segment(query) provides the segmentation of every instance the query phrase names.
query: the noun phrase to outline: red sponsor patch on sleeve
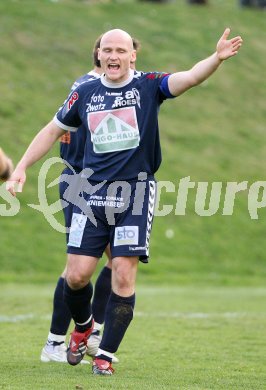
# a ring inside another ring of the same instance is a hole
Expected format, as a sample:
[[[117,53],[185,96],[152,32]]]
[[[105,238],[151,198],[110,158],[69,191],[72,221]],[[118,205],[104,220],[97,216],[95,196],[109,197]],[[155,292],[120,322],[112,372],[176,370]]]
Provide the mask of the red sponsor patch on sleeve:
[[[73,105],[79,98],[79,96],[77,92],[74,92],[71,96],[68,101],[68,110],[70,110]]]

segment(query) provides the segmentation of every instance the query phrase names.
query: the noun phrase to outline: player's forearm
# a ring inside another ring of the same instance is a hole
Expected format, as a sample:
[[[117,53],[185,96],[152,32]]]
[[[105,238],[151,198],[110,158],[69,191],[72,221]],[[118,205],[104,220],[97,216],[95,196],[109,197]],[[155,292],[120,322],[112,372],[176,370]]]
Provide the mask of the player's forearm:
[[[64,132],[63,130],[59,129],[57,125],[51,122],[41,130],[35,137],[31,143],[23,156],[19,162],[17,168],[25,170],[31,166],[47,154],[57,140]]]
[[[178,72],[171,75],[168,80],[168,84],[170,92],[174,96],[178,96],[180,95],[189,89],[201,83],[213,74],[217,68],[218,68],[222,61],[218,55],[216,51],[214,54],[207,58],[199,62],[193,66],[190,70],[182,72]]]
[[[199,62],[192,67],[189,72],[190,74],[191,81],[191,85],[192,87],[198,85],[204,81],[212,75],[217,69],[223,61],[218,56],[217,52],[215,52],[209,57]]]

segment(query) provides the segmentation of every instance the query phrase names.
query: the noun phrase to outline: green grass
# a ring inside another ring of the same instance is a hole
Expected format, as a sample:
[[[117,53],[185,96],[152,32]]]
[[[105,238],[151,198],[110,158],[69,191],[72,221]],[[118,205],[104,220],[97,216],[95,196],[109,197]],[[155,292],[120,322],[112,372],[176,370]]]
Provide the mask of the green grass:
[[[1,103],[0,107],[1,127],[1,145],[17,162],[38,130],[51,119],[65,97],[72,82],[90,68],[92,44],[98,35],[109,28],[122,27],[141,40],[142,47],[137,64],[139,69],[172,71],[186,69],[213,52],[217,41],[226,26],[231,26],[233,35],[241,34],[245,42],[238,56],[226,62],[216,74],[201,86],[162,106],[160,116],[161,138],[164,159],[157,176],[158,180],[168,180],[175,184],[175,193],[163,193],[162,204],[175,205],[180,178],[189,176],[194,183],[219,181],[224,183],[220,207],[213,217],[200,217],[195,210],[196,189],[190,189],[185,217],[173,214],[155,219],[151,243],[151,265],[140,269],[140,282],[153,283],[243,285],[261,285],[265,283],[266,270],[265,261],[265,206],[258,211],[259,219],[251,219],[248,209],[248,190],[237,195],[233,216],[222,216],[222,209],[226,183],[230,181],[248,181],[248,189],[254,182],[265,178],[263,167],[266,152],[264,67],[266,56],[265,14],[261,11],[240,9],[234,0],[212,0],[209,7],[193,7],[180,0],[162,4],[137,1],[57,1],[39,0],[22,2],[3,0],[0,5],[0,36],[1,54],[0,63]],[[1,258],[1,282],[12,281],[52,282],[61,271],[65,260],[65,240],[63,235],[54,231],[41,213],[28,207],[29,203],[38,204],[37,177],[43,161],[28,170],[28,180],[23,193],[19,195],[20,211],[15,217],[1,217],[0,228]],[[49,200],[54,203],[58,196],[56,188],[49,190]],[[174,238],[168,239],[165,234],[167,229],[173,229]],[[58,166],[51,175],[51,180],[60,173]],[[49,155],[58,155],[58,146]],[[0,198],[1,205],[7,203]]]
[[[40,352],[46,339],[50,324],[52,285],[41,286],[7,284],[1,287],[0,295],[1,305],[1,317],[0,352],[3,357],[0,368],[0,389],[25,390],[33,388],[37,390],[60,389],[74,390],[78,384],[83,390],[96,389],[148,389],[157,390],[161,389],[176,390],[235,390],[239,389],[252,390],[264,390],[266,377],[265,369],[266,359],[266,345],[264,336],[266,323],[265,304],[266,288],[192,287],[146,287],[137,285],[137,301],[134,318],[117,354],[120,360],[114,375],[109,378],[93,377],[88,366],[81,366],[72,367],[66,364],[46,364],[39,361]]]

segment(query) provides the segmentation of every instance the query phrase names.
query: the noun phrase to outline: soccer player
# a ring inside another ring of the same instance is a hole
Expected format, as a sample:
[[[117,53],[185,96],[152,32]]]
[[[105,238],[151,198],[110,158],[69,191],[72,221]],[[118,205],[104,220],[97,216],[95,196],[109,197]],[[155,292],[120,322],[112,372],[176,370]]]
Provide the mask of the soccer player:
[[[0,180],[5,181],[10,177],[13,170],[13,165],[12,160],[8,157],[7,156],[1,148],[0,149]]]
[[[87,210],[74,206],[68,244],[68,257],[64,297],[75,323],[75,328],[71,335],[67,356],[68,362],[73,365],[79,364],[86,352],[86,343],[93,329],[93,318],[91,306],[88,296],[92,294],[90,287],[90,279],[107,244],[109,241],[112,258],[112,290],[105,312],[105,324],[102,339],[92,367],[94,375],[113,375],[112,358],[117,350],[133,317],[135,301],[135,283],[139,259],[149,257],[149,243],[153,214],[156,188],[154,175],[160,166],[161,158],[158,123],[158,114],[160,106],[166,99],[176,97],[210,77],[226,59],[236,55],[243,41],[239,36],[229,39],[230,29],[226,28],[217,44],[215,52],[186,71],[170,74],[154,72],[135,72],[130,69],[130,63],[136,56],[130,35],[125,31],[118,29],[108,31],[102,37],[99,50],[99,59],[104,73],[100,78],[77,87],[57,113],[53,120],[38,133],[17,166],[7,187],[11,193],[15,194],[14,183],[24,185],[26,178],[26,169],[47,153],[58,138],[66,131],[74,131],[83,124],[89,133],[84,152],[84,173],[88,173],[87,187],[84,189],[87,202]]]
[[[51,322],[50,329],[46,343],[41,353],[41,362],[59,362],[63,363],[67,362],[66,353],[67,348],[65,344],[66,336],[71,320],[71,314],[63,298],[64,284],[66,272],[66,267],[58,280],[54,293],[52,318]],[[93,298],[92,305],[94,320],[94,328],[89,340],[87,352],[88,355],[94,357],[98,349],[101,339],[100,332],[103,326],[105,309],[111,292],[111,255],[109,246],[106,247],[105,252],[108,259],[105,265],[101,271],[96,281]],[[62,173],[62,180],[59,185],[60,199],[64,198],[64,193],[68,185],[63,179],[64,175],[71,175],[82,172],[84,149],[87,132],[81,126],[76,133],[72,133],[68,132],[61,137],[60,150],[60,155],[72,168],[66,167]],[[93,55],[93,60],[94,68],[90,71],[75,81],[71,89],[72,91],[82,83],[99,78],[102,72],[100,61],[98,59],[98,49],[100,45],[101,36],[99,36],[94,44]],[[70,202],[64,209],[65,227],[69,228],[71,224],[73,206]],[[137,52],[140,48],[140,43],[133,37],[133,47]],[[113,363],[118,363],[118,359],[115,355],[112,360]],[[135,70],[135,61],[131,63],[131,68]],[[82,360],[83,363],[88,363],[88,360]],[[66,236],[68,243],[68,232]]]

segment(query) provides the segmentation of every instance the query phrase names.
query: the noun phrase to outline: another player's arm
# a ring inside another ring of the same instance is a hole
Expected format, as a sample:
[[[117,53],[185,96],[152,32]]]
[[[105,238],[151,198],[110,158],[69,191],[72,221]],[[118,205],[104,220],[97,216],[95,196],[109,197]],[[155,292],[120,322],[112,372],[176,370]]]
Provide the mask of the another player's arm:
[[[213,74],[217,69],[223,61],[237,54],[242,44],[242,38],[239,36],[229,39],[228,38],[231,29],[227,28],[219,40],[216,47],[216,52],[209,57],[199,62],[190,69],[190,70],[182,72],[178,72],[171,75],[168,80],[168,86],[170,91],[173,96],[179,96],[187,90],[201,83]]]
[[[26,180],[26,169],[28,168],[47,154],[59,137],[65,133],[65,130],[62,129],[52,120],[37,134],[31,143],[23,156],[17,165],[14,171],[8,181],[6,187],[9,192],[15,197],[16,191],[15,187],[18,186],[18,191],[22,191],[23,186]]]

